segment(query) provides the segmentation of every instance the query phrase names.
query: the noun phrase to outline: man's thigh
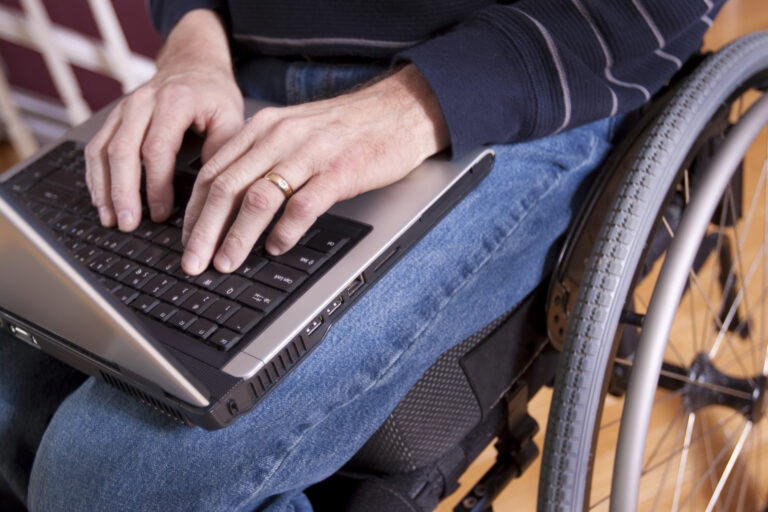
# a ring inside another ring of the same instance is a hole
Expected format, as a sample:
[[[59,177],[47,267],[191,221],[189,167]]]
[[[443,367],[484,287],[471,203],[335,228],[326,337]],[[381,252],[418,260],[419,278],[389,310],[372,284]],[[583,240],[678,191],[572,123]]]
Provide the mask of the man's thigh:
[[[294,492],[330,475],[355,453],[440,353],[480,328],[517,303],[539,283],[555,259],[554,242],[567,227],[585,191],[583,184],[609,148],[609,124],[608,120],[537,142],[497,147],[497,165],[491,174],[338,322],[318,349],[260,404],[258,408],[225,430],[211,432],[183,427],[92,379],[66,400],[53,419],[40,448],[31,479],[30,504],[32,509],[118,509],[253,510],[271,496]]]

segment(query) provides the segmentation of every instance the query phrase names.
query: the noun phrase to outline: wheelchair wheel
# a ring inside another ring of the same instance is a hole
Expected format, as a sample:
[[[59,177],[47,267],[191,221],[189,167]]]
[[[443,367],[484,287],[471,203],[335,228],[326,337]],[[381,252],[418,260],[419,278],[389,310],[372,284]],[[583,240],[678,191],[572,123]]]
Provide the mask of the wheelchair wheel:
[[[765,414],[768,391],[768,133],[763,128],[768,122],[768,32],[743,37],[705,60],[675,94],[656,121],[646,130],[642,147],[628,169],[599,234],[573,307],[557,374],[546,435],[539,488],[539,510],[611,509],[764,510],[768,493],[768,419]],[[616,449],[616,462],[603,456]],[[645,442],[650,417],[654,428]]]

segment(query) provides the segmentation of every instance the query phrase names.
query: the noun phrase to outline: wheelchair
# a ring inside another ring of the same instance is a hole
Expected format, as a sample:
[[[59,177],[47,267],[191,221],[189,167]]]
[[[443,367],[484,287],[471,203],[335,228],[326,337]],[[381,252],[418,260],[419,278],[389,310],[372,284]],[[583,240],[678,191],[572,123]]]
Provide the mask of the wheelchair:
[[[627,134],[603,167],[581,212],[567,236],[551,278],[510,311],[442,355],[401,402],[377,432],[341,471],[307,492],[318,511],[429,511],[458,487],[458,477],[493,439],[499,455],[495,464],[454,508],[455,512],[490,512],[493,500],[512,479],[522,474],[540,453],[532,438],[539,428],[526,406],[543,386],[554,387],[543,449],[538,498],[539,510],[632,509],[716,510],[767,509],[768,461],[764,462],[768,394],[768,120],[768,31],[740,38],[713,55],[694,57],[644,111],[628,121]]]

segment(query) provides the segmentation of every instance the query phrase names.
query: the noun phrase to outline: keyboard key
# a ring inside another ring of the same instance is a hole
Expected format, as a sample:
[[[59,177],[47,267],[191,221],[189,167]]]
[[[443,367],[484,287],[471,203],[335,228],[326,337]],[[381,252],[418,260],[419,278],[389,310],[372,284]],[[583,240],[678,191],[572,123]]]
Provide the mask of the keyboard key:
[[[155,264],[153,266],[157,269],[163,272],[171,274],[175,271],[180,268],[181,257],[179,254],[171,252]]]
[[[146,293],[156,297],[158,297],[165,293],[169,288],[178,282],[174,279],[165,275],[157,275],[146,283],[141,289]]]
[[[162,321],[166,321],[171,317],[177,312],[177,308],[165,303],[161,302],[155,306],[150,313],[151,316]]]
[[[75,258],[79,260],[82,263],[88,264],[92,259],[103,253],[101,250],[93,246],[88,245],[78,250],[75,254]]]
[[[203,318],[198,318],[192,327],[187,331],[191,334],[199,338],[203,339],[207,339],[210,335],[214,333],[218,327],[216,324],[210,321]]]
[[[349,239],[339,234],[328,231],[321,230],[306,243],[306,247],[325,253],[333,253],[346,243]]]
[[[33,197],[47,203],[63,208],[67,208],[70,206],[75,204],[79,199],[70,191],[57,185],[43,181],[34,186],[29,190],[29,194]]]
[[[137,265],[133,262],[126,260],[121,260],[109,268],[104,274],[104,275],[117,281],[121,281],[130,273],[136,269]]]
[[[123,286],[115,292],[118,297],[123,303],[127,304],[131,304],[131,302],[139,296],[138,292],[129,288]]]
[[[62,215],[56,219],[53,226],[56,231],[63,232],[69,232],[73,227],[80,220],[76,217],[71,215]]]
[[[327,258],[325,254],[300,246],[295,246],[293,249],[279,256],[272,258],[277,262],[301,270],[310,274],[317,270]]]
[[[230,298],[235,298],[252,283],[248,280],[239,276],[230,275],[220,284],[216,287],[215,291],[221,295]]]
[[[82,220],[73,226],[71,234],[75,236],[83,238],[89,233],[94,230],[98,227],[97,225],[88,221]]]
[[[153,266],[157,263],[168,254],[168,249],[162,247],[156,246],[150,246],[142,252],[136,259],[141,263],[146,265]]]
[[[229,318],[224,324],[228,328],[241,334],[245,333],[255,326],[263,317],[262,314],[249,308],[242,308]]]
[[[121,284],[110,279],[106,279],[102,278],[103,279],[102,283],[106,289],[112,293],[116,293],[122,288]]]
[[[214,344],[222,350],[228,350],[238,342],[241,336],[227,329],[217,329],[208,339],[209,342]]]
[[[225,280],[228,276],[217,271],[213,269],[207,269],[194,280],[195,284],[196,284],[208,290],[212,290],[214,289]]]
[[[161,246],[170,248],[178,242],[180,243],[181,239],[181,230],[177,228],[167,228],[159,233],[159,234],[152,238],[152,242],[156,244]]]
[[[135,289],[140,289],[158,273],[153,270],[142,266],[138,266],[133,271],[124,278],[121,282]]]
[[[266,313],[270,312],[275,307],[286,297],[285,293],[279,291],[259,283],[255,283],[238,296],[237,300],[251,307]]]
[[[218,297],[210,292],[202,290],[199,290],[192,295],[189,299],[185,301],[183,307],[188,310],[197,314],[200,314],[213,304]]]
[[[54,172],[49,176],[47,177],[46,181],[59,185],[75,192],[88,189],[87,188],[84,177],[81,177],[65,169],[61,169]]]
[[[141,238],[147,239],[151,239],[156,236],[162,231],[166,229],[166,226],[162,224],[157,224],[148,219],[144,219],[136,230],[132,234]]]
[[[124,256],[132,259],[136,259],[143,251],[149,247],[148,243],[142,240],[135,238],[131,237],[131,239],[117,251],[119,253]]]
[[[283,291],[289,292],[295,289],[308,275],[295,269],[275,263],[269,263],[254,275],[255,279],[260,282]]]
[[[186,300],[194,294],[198,289],[187,283],[176,283],[162,295],[162,299],[172,303],[177,306],[179,306]]]
[[[108,253],[103,253],[92,259],[88,264],[88,267],[92,270],[101,273],[105,272],[112,265],[117,263],[120,259],[117,255]]]
[[[84,236],[84,240],[95,245],[100,245],[102,241],[114,232],[110,229],[100,226],[95,229],[91,231]]]
[[[223,324],[226,320],[240,309],[240,306],[234,302],[224,299],[220,299],[202,313],[202,316],[210,320],[219,324]]]
[[[197,316],[187,311],[179,310],[173,316],[169,321],[170,324],[180,329],[185,330],[197,320]]]
[[[114,230],[102,240],[99,245],[104,248],[113,251],[117,252],[121,248],[132,240],[131,236],[116,230]]]
[[[265,258],[256,254],[249,254],[245,261],[235,272],[236,274],[241,275],[247,277],[251,277],[260,269],[268,263],[268,260]]]
[[[137,299],[133,301],[131,305],[135,308],[146,313],[150,312],[160,301],[155,298],[145,294],[141,294]]]

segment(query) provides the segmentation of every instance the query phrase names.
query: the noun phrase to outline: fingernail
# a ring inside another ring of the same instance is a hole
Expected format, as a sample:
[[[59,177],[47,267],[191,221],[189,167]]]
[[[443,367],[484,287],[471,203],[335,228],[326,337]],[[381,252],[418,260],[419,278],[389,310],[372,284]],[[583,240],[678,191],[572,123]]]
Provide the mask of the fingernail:
[[[216,265],[219,270],[224,273],[228,273],[232,271],[232,264],[230,260],[227,256],[221,254],[216,256]]]
[[[189,252],[185,252],[185,253],[182,259],[182,265],[184,269],[188,269],[195,274],[199,272],[199,268],[200,262],[198,257],[193,253]]]
[[[280,255],[283,252],[278,246],[271,242],[267,242],[265,246],[266,251],[271,255],[276,256]]]
[[[98,208],[99,217],[102,224],[102,225],[107,226],[110,224],[110,213],[109,209],[105,206],[102,206]]]
[[[133,225],[134,219],[132,212],[125,210],[118,213],[118,224],[121,229],[126,230]]]
[[[165,206],[161,203],[154,203],[150,205],[150,210],[154,218],[161,219],[165,215],[166,211]]]

